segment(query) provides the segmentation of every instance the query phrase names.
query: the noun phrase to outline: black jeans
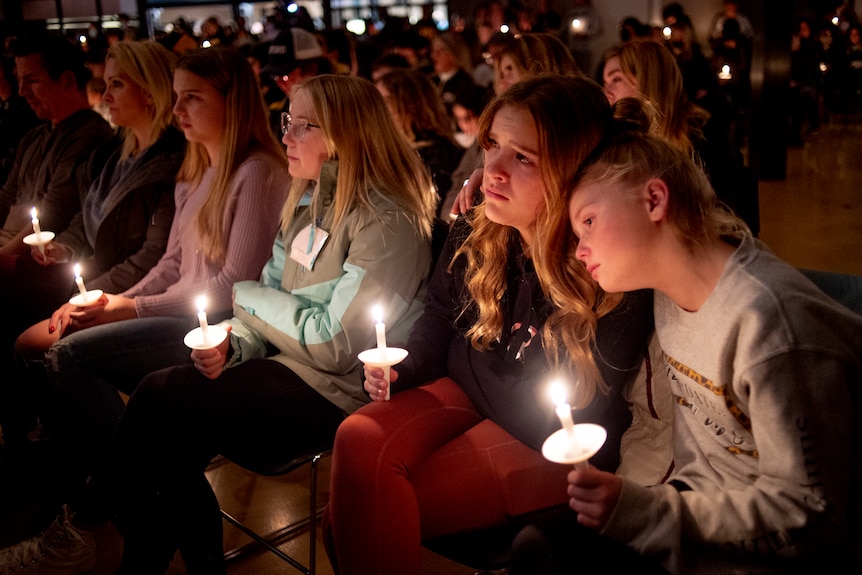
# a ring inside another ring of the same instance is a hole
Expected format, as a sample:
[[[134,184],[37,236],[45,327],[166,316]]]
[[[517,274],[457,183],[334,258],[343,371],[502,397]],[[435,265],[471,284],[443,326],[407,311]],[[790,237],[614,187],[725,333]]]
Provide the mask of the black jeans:
[[[228,370],[213,381],[204,377],[192,366],[173,367],[152,373],[143,380],[130,399],[102,466],[92,477],[81,515],[89,521],[112,515],[125,543],[121,573],[164,573],[178,548],[190,573],[224,573],[221,519],[218,502],[203,472],[218,453],[249,468],[283,462],[320,445],[330,445],[344,414],[284,365],[268,359],[250,361]]]

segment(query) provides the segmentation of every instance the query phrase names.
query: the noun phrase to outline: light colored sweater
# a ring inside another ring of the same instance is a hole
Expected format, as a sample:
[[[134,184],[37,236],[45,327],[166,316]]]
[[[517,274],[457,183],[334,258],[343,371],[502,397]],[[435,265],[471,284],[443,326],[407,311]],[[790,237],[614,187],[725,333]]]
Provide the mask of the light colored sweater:
[[[176,210],[165,254],[146,276],[122,295],[134,298],[138,317],[169,316],[184,316],[196,313],[195,300],[201,293],[208,297],[208,312],[217,313],[227,312],[232,308],[231,292],[234,282],[258,278],[269,256],[272,243],[278,230],[289,181],[289,175],[285,165],[266,155],[256,152],[240,165],[233,179],[224,218],[224,225],[229,231],[224,263],[209,262],[201,249],[197,231],[196,218],[215,176],[215,169],[209,168],[199,184],[194,187],[187,183],[178,183],[176,189]]]
[[[714,291],[697,312],[685,312],[660,292],[655,297],[656,330],[667,360],[669,378],[675,401],[674,438],[675,470],[671,478],[691,488],[679,490],[670,485],[644,487],[625,479],[621,497],[603,532],[660,561],[672,572],[785,572],[813,557],[816,565],[847,553],[852,541],[859,541],[860,497],[860,454],[859,426],[852,421],[859,413],[859,385],[862,378],[862,319],[827,297],[798,272],[747,235],[729,261]]]

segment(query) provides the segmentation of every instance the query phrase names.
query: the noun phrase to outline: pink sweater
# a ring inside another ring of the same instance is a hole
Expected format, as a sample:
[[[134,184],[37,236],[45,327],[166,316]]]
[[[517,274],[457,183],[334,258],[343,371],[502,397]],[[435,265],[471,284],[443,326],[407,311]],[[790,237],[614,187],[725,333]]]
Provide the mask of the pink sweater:
[[[208,299],[207,311],[213,313],[230,311],[232,307],[231,294],[233,284],[238,281],[259,279],[261,271],[270,255],[273,242],[279,227],[281,211],[286,198],[289,176],[286,166],[261,153],[254,153],[240,166],[233,180],[224,218],[225,227],[229,229],[225,259],[222,265],[210,263],[200,249],[195,219],[216,174],[213,168],[208,169],[196,188],[185,182],[178,183],[175,192],[176,211],[172,225],[165,254],[146,276],[121,295],[134,298],[138,317],[169,316],[183,316],[196,314],[195,298],[204,293]]]

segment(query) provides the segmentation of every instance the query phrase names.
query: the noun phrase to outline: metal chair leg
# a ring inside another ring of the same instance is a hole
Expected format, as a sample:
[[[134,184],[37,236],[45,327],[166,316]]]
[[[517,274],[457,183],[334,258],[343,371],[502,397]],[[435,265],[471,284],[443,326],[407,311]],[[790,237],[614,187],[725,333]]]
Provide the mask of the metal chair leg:
[[[230,514],[223,510],[220,511],[224,519],[253,540],[250,542],[225,552],[225,561],[231,561],[247,555],[262,546],[305,575],[316,575],[316,532],[318,519],[322,514],[325,507],[317,507],[319,464],[323,457],[330,455],[332,451],[324,451],[312,455],[305,463],[310,463],[309,508],[309,516],[265,535],[259,534]],[[309,533],[309,562],[307,567],[277,547],[281,543],[298,535],[307,529]],[[299,467],[297,466],[279,475],[288,473]]]

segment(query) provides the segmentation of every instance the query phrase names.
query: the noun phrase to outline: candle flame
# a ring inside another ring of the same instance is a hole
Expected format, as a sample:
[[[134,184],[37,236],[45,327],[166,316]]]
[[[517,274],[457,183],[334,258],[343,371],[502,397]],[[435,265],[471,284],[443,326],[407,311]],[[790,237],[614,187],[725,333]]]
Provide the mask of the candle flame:
[[[81,274],[81,268],[79,263],[76,263],[74,267],[74,273],[76,278],[79,278]]]
[[[722,73],[726,74],[730,73],[730,66],[726,64],[722,66]]]
[[[379,305],[375,305],[372,310],[373,317],[377,323],[383,323],[383,308]]]
[[[37,217],[37,210],[35,206],[31,209],[31,219],[36,219]]]
[[[562,381],[558,380],[553,380],[550,385],[550,391],[551,397],[555,404],[559,406],[567,403],[567,390],[565,385]]]
[[[205,295],[201,295],[196,298],[196,304],[199,312],[204,312],[207,305],[207,299]]]

